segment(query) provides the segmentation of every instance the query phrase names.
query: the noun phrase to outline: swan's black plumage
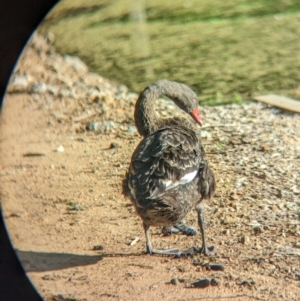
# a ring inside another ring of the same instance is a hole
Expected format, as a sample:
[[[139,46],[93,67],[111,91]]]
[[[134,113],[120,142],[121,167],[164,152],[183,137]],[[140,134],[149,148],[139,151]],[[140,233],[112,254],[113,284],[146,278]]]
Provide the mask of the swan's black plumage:
[[[168,250],[155,250],[151,244],[149,230],[149,226],[170,226],[181,222],[188,212],[195,206],[198,212],[198,218],[203,240],[203,246],[201,250],[208,255],[214,253],[206,247],[202,211],[199,205],[203,199],[212,197],[216,186],[214,175],[209,167],[199,134],[196,127],[196,123],[191,119],[179,118],[157,119],[154,112],[154,102],[161,94],[173,99],[176,104],[192,116],[197,123],[202,124],[198,110],[198,100],[196,94],[187,86],[179,83],[163,80],[155,83],[146,88],[140,95],[135,108],[135,119],[138,130],[144,137],[132,155],[130,167],[123,184],[123,192],[130,198],[143,222],[147,243],[147,248],[150,253],[177,255],[184,254],[176,249]]]

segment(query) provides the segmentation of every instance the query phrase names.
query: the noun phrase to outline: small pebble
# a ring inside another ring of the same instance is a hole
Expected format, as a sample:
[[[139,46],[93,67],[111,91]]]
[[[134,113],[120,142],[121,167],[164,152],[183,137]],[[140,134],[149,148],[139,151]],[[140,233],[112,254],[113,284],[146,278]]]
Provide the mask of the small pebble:
[[[292,189],[293,193],[297,195],[300,194],[300,191],[296,185],[294,185]]]
[[[267,145],[264,145],[264,147],[263,145],[261,149],[263,149],[261,150],[265,152],[270,150],[270,147]]]
[[[210,282],[211,286],[218,286],[219,284],[217,280],[213,278],[212,278]]]
[[[201,137],[204,138],[208,139],[209,141],[211,138],[211,133],[205,130],[202,130],[201,133]]]
[[[216,271],[224,271],[224,267],[220,264],[208,264],[207,267],[209,270]]]
[[[87,130],[90,131],[100,131],[105,132],[110,130],[111,129],[116,127],[114,122],[111,120],[107,120],[109,121],[99,122],[90,122],[87,126]]]
[[[60,89],[58,93],[59,96],[62,97],[70,97],[71,95],[71,91],[67,89]]]
[[[256,220],[251,221],[248,225],[250,226],[257,227],[261,226],[259,225],[261,224],[256,221]]]
[[[117,143],[113,143],[115,142],[111,143],[109,148],[112,149],[120,147],[119,146],[119,144]]]
[[[128,132],[131,133],[137,132],[137,130],[135,126],[129,125],[128,128]]]
[[[230,195],[230,200],[237,200],[238,198],[238,196],[236,192],[234,191],[235,192],[231,192]]]
[[[240,242],[243,244],[248,245],[250,241],[250,238],[247,236],[243,236],[240,238]]]
[[[254,280],[251,278],[247,279],[246,279],[236,283],[239,285],[241,285],[251,287],[255,284]]]
[[[78,211],[83,210],[83,208],[80,204],[76,203],[72,205],[70,209],[71,210]]]
[[[78,58],[78,57],[67,55],[64,56],[64,61],[68,64],[72,66],[75,71],[76,71],[79,76],[81,76],[87,73],[88,72],[88,68],[85,63]]]
[[[254,226],[253,229],[256,234],[261,233],[263,232],[263,228],[262,230],[261,226]]]
[[[30,88],[30,92],[35,93],[45,93],[47,90],[47,85],[44,83],[36,83],[38,84],[33,84]]]
[[[174,285],[178,285],[179,284],[179,280],[176,278],[172,278],[170,282],[170,283]]]
[[[93,249],[91,250],[94,250],[97,251],[95,250],[99,251],[100,249],[100,251],[104,249],[105,248],[101,245],[97,245],[93,246]]]
[[[11,81],[11,82],[8,87],[8,92],[26,92],[29,82],[29,76],[15,76]]]
[[[43,278],[41,279],[46,280],[54,280],[53,276],[49,275],[51,274],[47,274],[41,277]]]
[[[193,283],[192,286],[195,288],[205,288],[209,286],[210,284],[210,280],[206,278],[202,278],[204,279],[201,279]]]
[[[278,188],[277,195],[278,198],[283,198],[283,191],[279,189]]]
[[[64,152],[64,148],[61,144],[56,150],[56,152]]]

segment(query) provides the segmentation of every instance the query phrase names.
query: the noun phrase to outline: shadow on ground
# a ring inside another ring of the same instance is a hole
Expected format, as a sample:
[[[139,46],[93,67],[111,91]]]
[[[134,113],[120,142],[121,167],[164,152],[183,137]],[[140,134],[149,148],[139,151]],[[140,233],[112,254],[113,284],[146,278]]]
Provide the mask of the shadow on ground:
[[[44,271],[57,270],[79,266],[83,266],[90,265],[94,264],[103,259],[103,255],[84,255],[65,253],[50,253],[44,252],[26,251],[16,250],[20,260],[24,267],[27,272],[36,271]]]

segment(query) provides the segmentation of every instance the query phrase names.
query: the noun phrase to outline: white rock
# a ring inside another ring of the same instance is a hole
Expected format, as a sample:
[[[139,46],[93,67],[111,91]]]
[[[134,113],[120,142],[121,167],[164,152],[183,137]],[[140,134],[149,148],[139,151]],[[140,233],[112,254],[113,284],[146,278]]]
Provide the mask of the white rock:
[[[60,89],[58,93],[59,96],[62,97],[70,97],[72,94],[70,90],[66,89],[62,88],[64,89]]]
[[[263,170],[268,168],[268,166],[264,164],[260,165],[259,168]]]
[[[73,68],[77,73],[80,76],[84,75],[88,72],[88,68],[86,64],[77,57],[66,55],[64,57],[65,62],[73,67]]]
[[[8,92],[26,92],[31,78],[27,75],[25,76],[17,76],[13,77],[8,87]]]
[[[64,148],[61,144],[56,150],[56,152],[64,152]]]
[[[107,120],[109,121],[99,122],[90,122],[87,127],[88,130],[91,131],[97,131],[106,132],[116,127],[115,123],[111,120]]]
[[[294,185],[292,189],[293,193],[295,194],[299,194],[300,192],[300,191],[296,185]]]
[[[208,140],[211,139],[211,133],[205,130],[202,130],[201,133],[201,137],[203,138],[207,138]]]
[[[46,84],[44,83],[36,83],[38,84],[33,84],[30,88],[30,92],[33,93],[38,93],[42,94],[46,92],[48,89]]]
[[[58,92],[58,88],[54,86],[50,85],[48,85],[48,89],[49,93],[50,93],[55,96],[57,96]]]
[[[253,226],[254,227],[262,225],[255,220],[254,220],[252,221],[247,225]]]

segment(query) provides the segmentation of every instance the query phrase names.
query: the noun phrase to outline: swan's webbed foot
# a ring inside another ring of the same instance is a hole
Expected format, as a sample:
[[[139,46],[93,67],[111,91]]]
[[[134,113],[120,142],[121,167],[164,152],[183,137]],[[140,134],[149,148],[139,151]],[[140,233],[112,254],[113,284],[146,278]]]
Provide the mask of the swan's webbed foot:
[[[175,257],[183,257],[192,256],[196,254],[203,254],[207,256],[214,256],[215,254],[215,249],[213,246],[209,247],[195,247],[195,246],[183,251],[179,251],[176,255],[175,253]]]
[[[183,257],[192,256],[196,254],[201,253],[202,248],[194,247],[192,247],[184,251],[178,252],[175,257]]]
[[[162,231],[163,235],[168,236],[172,234],[176,234],[180,232],[188,236],[192,236],[196,235],[196,230],[191,226],[186,226],[185,224],[181,223],[168,227],[163,227]]]
[[[194,236],[196,235],[196,231],[194,227],[190,226],[186,226],[185,224],[181,223],[177,224],[175,224],[174,227],[184,234],[188,236]]]
[[[169,226],[171,227],[163,227],[162,230],[162,234],[165,236],[169,236],[173,234],[176,234],[180,232],[178,229],[173,226]]]
[[[160,255],[177,256],[178,252],[179,254],[180,252],[179,250],[175,248],[171,249],[163,249],[159,250],[151,248],[152,247],[147,246],[147,250],[149,254],[151,254],[156,255],[154,254]]]
[[[147,224],[143,223],[143,226],[145,231],[146,241],[146,245],[147,251],[149,254],[168,255],[168,256],[181,257],[191,256],[200,253],[202,253],[207,256],[214,256],[215,254],[215,249],[212,245],[212,247],[206,247],[205,240],[204,238],[202,247],[193,247],[189,249],[184,251],[180,251],[176,248],[170,249],[165,249],[159,250],[152,247],[149,230],[150,230],[150,226]],[[173,228],[177,229],[177,225],[171,228]],[[183,226],[184,228],[189,228],[184,225]],[[203,234],[203,228],[201,228],[202,232]],[[179,225],[180,229],[182,226],[180,225]]]

